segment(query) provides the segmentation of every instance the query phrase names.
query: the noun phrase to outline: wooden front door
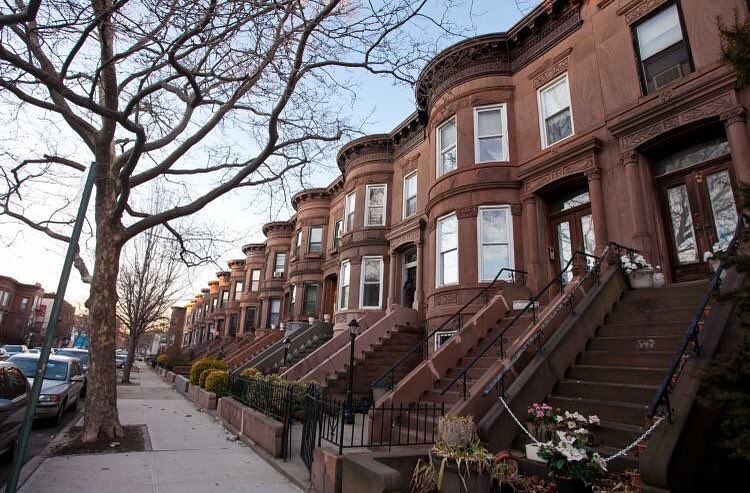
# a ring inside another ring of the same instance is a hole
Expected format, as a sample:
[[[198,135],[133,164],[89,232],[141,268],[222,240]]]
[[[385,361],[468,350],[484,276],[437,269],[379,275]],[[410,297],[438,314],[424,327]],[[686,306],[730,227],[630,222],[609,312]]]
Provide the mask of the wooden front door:
[[[558,200],[552,201],[549,219],[551,225],[553,244],[550,250],[550,259],[553,263],[553,272],[558,273],[564,268],[573,255],[577,251],[594,254],[596,244],[590,203],[587,188],[564,196]],[[569,281],[573,275],[570,268],[564,275],[564,280]]]
[[[657,181],[660,192],[670,251],[671,266],[673,278],[678,282],[705,278],[709,270],[705,264],[705,252],[712,252],[716,244],[727,243],[733,236],[738,217],[734,191],[735,187],[729,162],[724,161],[670,174]]]
[[[323,314],[329,314],[332,321],[335,311],[337,295],[337,282],[335,276],[331,276],[325,279],[325,304]]]

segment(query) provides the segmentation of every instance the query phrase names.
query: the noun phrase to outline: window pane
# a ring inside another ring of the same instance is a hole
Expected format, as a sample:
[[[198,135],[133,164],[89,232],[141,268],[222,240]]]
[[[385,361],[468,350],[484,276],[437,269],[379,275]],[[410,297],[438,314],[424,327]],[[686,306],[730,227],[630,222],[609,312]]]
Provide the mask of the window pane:
[[[450,150],[443,152],[440,157],[440,175],[441,175],[456,169],[457,165],[457,158],[456,151],[455,147]]]
[[[507,209],[481,209],[481,239],[482,243],[500,243],[508,241]]]
[[[443,150],[456,144],[456,131],[455,122],[453,121],[446,124],[440,128],[440,149]]]
[[[379,307],[380,305],[379,295],[380,289],[380,284],[365,284],[363,288],[363,299],[362,306],[367,307]]]
[[[716,157],[724,155],[729,153],[729,144],[725,137],[721,137],[716,139],[691,146],[659,160],[654,165],[654,175],[659,176],[675,171],[680,170]]]
[[[455,249],[445,253],[441,254],[442,258],[442,284],[452,284],[458,282],[458,253]]]
[[[416,197],[412,197],[408,199],[407,199],[406,203],[405,216],[408,217],[416,213]]]
[[[368,225],[384,225],[384,209],[381,207],[370,207],[368,211]]]
[[[364,259],[364,282],[380,282],[380,267],[381,261],[378,259]]]
[[[572,133],[572,122],[570,116],[570,109],[566,109],[558,114],[551,117],[545,121],[547,136],[547,144],[550,145],[571,135]]]
[[[384,206],[385,191],[385,187],[371,187],[368,189],[369,193],[369,204],[372,208],[372,206]]]
[[[504,159],[502,145],[502,137],[487,137],[479,139],[479,162],[494,161],[500,161]]]
[[[728,171],[723,171],[706,176],[706,181],[713,214],[717,237],[720,242],[728,243],[733,237],[738,219],[737,212]]]
[[[408,197],[415,196],[417,193],[417,174],[413,174],[405,179],[405,196]]]
[[[441,219],[439,222],[439,238],[440,246],[439,251],[442,252],[457,248],[457,219],[455,215]]]
[[[682,35],[678,13],[676,5],[672,6],[664,10],[637,26],[637,34],[641,59],[644,60],[678,42],[682,40]]]
[[[510,267],[509,254],[509,245],[505,244],[500,245],[482,245],[482,280],[492,280],[502,268]]]
[[[673,238],[679,263],[682,264],[698,262],[698,255],[696,241],[692,223],[692,219],[686,186],[682,185],[667,190],[667,197],[671,218]]]
[[[569,99],[568,82],[566,77],[545,90],[541,93],[543,117],[546,118],[559,112],[566,108],[570,105]]]
[[[588,214],[581,217],[580,219],[583,237],[584,247],[584,252],[593,255],[595,250],[595,245],[596,245],[593,225],[592,214]],[[594,263],[593,259],[587,257],[586,261],[589,267],[593,267]]]
[[[323,241],[322,240],[322,236],[323,230],[321,229],[323,228],[315,227],[311,229],[310,236],[310,241],[314,243]]]
[[[563,269],[572,256],[572,243],[570,227],[570,222],[563,222],[558,224],[556,228],[558,243],[558,250],[560,269]],[[564,280],[569,281],[572,277],[572,273],[569,269],[564,275]]]
[[[477,130],[478,134],[477,137],[492,135],[499,135],[502,133],[501,112],[500,108],[493,110],[477,111]]]

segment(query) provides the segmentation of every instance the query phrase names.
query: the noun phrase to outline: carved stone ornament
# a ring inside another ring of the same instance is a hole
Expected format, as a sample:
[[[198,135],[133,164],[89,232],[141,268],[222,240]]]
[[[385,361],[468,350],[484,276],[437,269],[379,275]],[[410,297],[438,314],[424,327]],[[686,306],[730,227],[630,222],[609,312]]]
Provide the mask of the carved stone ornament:
[[[722,120],[726,126],[731,125],[735,123],[746,123],[746,113],[744,107],[738,106],[721,114],[720,116],[721,122]]]
[[[522,215],[523,207],[524,206],[520,203],[514,203],[510,204],[510,210],[512,215],[514,216],[518,216]]]
[[[418,243],[420,240],[420,229],[416,229],[405,233],[393,239],[390,244],[390,249],[394,250],[403,245],[407,243]]]
[[[627,24],[632,24],[648,14],[657,8],[665,4],[668,0],[634,0],[617,11],[618,15],[624,15]]]
[[[721,115],[726,112],[731,110],[736,107],[732,95],[728,93],[717,98],[692,106],[677,114],[663,119],[639,129],[625,136],[620,139],[621,151],[627,151],[633,149],[659,135],[677,127],[688,124],[713,116]]]
[[[460,208],[456,211],[457,219],[464,219],[469,218],[476,217],[478,213],[478,207],[471,206],[473,207],[468,207]]]
[[[534,88],[537,89],[551,81],[557,77],[568,71],[569,61],[568,57],[572,49],[567,49],[562,55],[545,60],[540,68],[530,74],[528,78],[532,79]]]
[[[525,191],[529,193],[533,192],[552,182],[565,177],[580,173],[584,173],[594,167],[594,162],[592,156],[563,166],[561,166],[553,169],[544,175],[536,179],[528,181],[525,186]]]
[[[457,291],[452,291],[450,292],[435,294],[434,299],[434,306],[450,305],[454,305],[458,303],[458,295]]]

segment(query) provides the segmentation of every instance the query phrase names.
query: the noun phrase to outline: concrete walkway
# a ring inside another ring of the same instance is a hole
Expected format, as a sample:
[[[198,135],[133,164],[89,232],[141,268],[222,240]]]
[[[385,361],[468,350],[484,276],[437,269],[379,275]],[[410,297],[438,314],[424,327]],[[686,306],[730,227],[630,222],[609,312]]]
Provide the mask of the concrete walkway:
[[[249,493],[253,492],[274,493],[301,491],[255,453],[240,442],[227,440],[228,434],[209,414],[197,411],[195,407],[165,383],[150,369],[143,366],[136,376],[141,385],[118,387],[118,407],[122,424],[146,424],[153,451],[143,452],[61,456],[46,458],[19,490],[23,493]]]

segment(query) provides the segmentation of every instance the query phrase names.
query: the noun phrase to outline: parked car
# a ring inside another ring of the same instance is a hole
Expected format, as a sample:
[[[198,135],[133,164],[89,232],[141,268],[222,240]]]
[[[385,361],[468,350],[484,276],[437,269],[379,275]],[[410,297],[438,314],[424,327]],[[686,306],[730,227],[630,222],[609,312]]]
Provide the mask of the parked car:
[[[117,368],[123,368],[125,363],[127,359],[127,354],[125,354],[119,353],[115,355],[116,367]]]
[[[85,398],[87,390],[87,376],[89,360],[89,350],[78,348],[59,348],[55,355],[71,357],[79,359],[81,363],[84,377],[84,382],[81,397]]]
[[[29,353],[34,354],[41,354],[41,350],[38,348],[31,348],[30,350],[29,348]]]
[[[4,347],[0,347],[0,360],[4,360],[7,359],[10,355]]]
[[[7,353],[11,356],[15,354],[22,353],[28,353],[29,351],[28,347],[25,345],[13,345],[7,344],[2,347],[7,351]]]
[[[49,358],[44,376],[40,395],[36,410],[35,419],[52,418],[57,425],[61,420],[63,415],[67,409],[76,407],[80,401],[84,378],[81,362],[76,358],[54,355]],[[18,366],[29,381],[29,385],[33,385],[36,370],[40,355],[32,354],[18,354],[11,357],[8,361]]]
[[[30,386],[21,369],[11,362],[3,361],[0,365],[0,453],[5,459],[12,456],[19,434],[28,403],[28,398],[30,391]]]

